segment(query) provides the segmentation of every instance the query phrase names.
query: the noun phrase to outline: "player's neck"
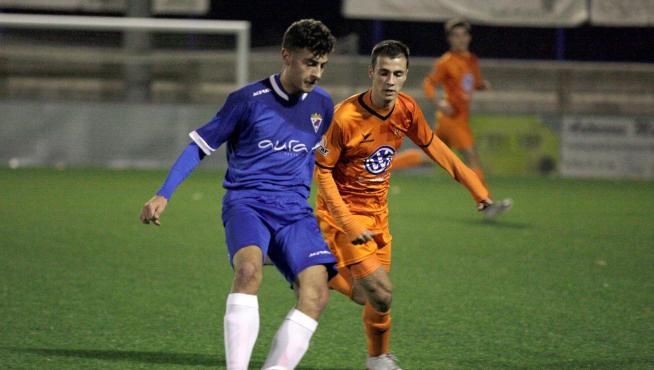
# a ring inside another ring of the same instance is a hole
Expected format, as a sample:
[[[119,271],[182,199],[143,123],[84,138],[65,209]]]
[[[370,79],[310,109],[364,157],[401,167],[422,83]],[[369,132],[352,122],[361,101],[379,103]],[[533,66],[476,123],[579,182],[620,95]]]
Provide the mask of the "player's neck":
[[[450,52],[456,54],[464,55],[468,53],[470,51],[466,48],[459,48],[461,49],[450,48]]]
[[[390,100],[386,100],[382,98],[378,98],[374,96],[372,90],[370,90],[368,95],[369,95],[371,107],[376,110],[383,111],[387,111],[393,108],[393,107],[395,103],[395,99]]]
[[[284,91],[288,94],[291,95],[296,95],[300,93],[299,89],[297,89],[290,83],[288,75],[285,69],[280,73],[280,82]]]

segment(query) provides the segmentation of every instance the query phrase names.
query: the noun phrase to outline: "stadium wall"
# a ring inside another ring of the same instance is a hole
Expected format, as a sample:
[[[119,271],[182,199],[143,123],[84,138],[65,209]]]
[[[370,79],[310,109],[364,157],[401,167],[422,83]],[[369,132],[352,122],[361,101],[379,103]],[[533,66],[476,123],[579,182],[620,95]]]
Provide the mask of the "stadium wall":
[[[116,103],[35,102],[29,101],[2,101],[0,105],[0,114],[2,121],[0,128],[0,159],[2,165],[14,168],[40,166],[69,167],[144,168],[165,168],[171,165],[184,147],[190,142],[188,133],[211,118],[215,113],[215,107],[198,105]],[[224,148],[220,148],[203,166],[218,168],[226,166]]]
[[[105,50],[85,51],[47,49],[6,47],[0,53],[0,154],[0,166],[71,166],[125,168],[167,168],[188,142],[187,133],[210,119],[234,86],[232,76],[234,57],[226,53],[157,53],[151,56],[153,73],[151,101],[147,103],[129,102],[125,95],[125,84],[122,70],[123,56],[108,54]],[[639,165],[633,165],[634,151],[617,155],[623,158],[619,165],[601,162],[614,170],[608,171],[598,163],[594,171],[568,171],[573,164],[587,163],[594,153],[559,149],[559,142],[570,143],[570,132],[562,129],[564,120],[581,118],[611,120],[618,125],[632,125],[636,122],[651,122],[654,115],[654,66],[639,64],[553,62],[482,59],[482,72],[493,84],[494,90],[476,93],[473,102],[472,124],[487,172],[492,175],[557,174],[560,170],[564,176],[652,178],[652,145],[639,145]],[[332,57],[322,84],[337,101],[368,88],[367,68],[368,57],[337,54]],[[434,58],[414,58],[405,90],[417,98],[432,123],[433,107],[422,98],[421,79],[431,69]],[[252,52],[250,67],[253,78],[275,73],[279,70],[279,57],[276,52]],[[226,163],[222,152],[202,165],[208,167],[224,167]],[[626,145],[606,144],[605,148],[622,148]],[[629,165],[630,170],[615,169]]]

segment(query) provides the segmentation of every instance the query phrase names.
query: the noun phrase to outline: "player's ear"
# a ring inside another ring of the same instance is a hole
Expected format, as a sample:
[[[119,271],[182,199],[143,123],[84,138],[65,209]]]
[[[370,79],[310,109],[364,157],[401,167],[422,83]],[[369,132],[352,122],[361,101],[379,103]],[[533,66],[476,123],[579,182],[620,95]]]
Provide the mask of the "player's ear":
[[[281,51],[283,63],[287,66],[291,64],[292,54],[292,52],[288,49],[284,48],[283,47]]]
[[[369,66],[368,70],[368,74],[369,78],[373,79],[372,78],[374,73],[374,70],[372,66]]]

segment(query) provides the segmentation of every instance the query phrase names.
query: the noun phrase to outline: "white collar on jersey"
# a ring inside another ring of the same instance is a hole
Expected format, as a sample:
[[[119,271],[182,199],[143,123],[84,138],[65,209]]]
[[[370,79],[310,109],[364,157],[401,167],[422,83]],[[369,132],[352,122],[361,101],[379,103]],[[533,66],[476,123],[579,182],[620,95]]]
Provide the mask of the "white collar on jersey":
[[[276,76],[280,76],[278,75],[271,75],[269,78],[272,87],[276,94],[286,101],[289,101],[290,99],[288,95],[277,82]],[[303,93],[301,97],[301,100],[303,100],[307,97],[308,93]]]

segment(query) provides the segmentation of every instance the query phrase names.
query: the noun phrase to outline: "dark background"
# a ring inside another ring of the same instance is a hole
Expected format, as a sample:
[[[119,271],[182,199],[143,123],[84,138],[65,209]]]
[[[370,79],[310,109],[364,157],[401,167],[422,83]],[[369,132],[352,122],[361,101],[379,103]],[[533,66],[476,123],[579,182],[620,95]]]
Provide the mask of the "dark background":
[[[473,43],[471,48],[481,57],[492,58],[533,59],[558,59],[588,61],[617,61],[654,62],[654,27],[642,28],[627,27],[623,28],[603,27],[584,25],[580,27],[563,29],[551,28],[480,26],[473,26]],[[250,0],[245,7],[242,2],[222,1],[213,1],[210,17],[225,19],[246,19],[252,21],[253,47],[279,44],[281,34],[289,24],[296,19],[309,17],[319,19],[326,23],[339,38],[352,33],[358,34],[360,38],[360,54],[368,54],[375,42],[385,38],[393,38],[402,40],[410,46],[413,55],[433,56],[441,54],[447,48],[443,30],[443,23],[357,20],[343,18],[341,11],[341,1],[304,1],[298,0],[281,2],[260,0]],[[557,33],[562,34],[563,47],[557,50]]]
[[[194,18],[236,20],[249,20],[252,24],[252,44],[254,48],[280,45],[281,36],[288,25],[297,19],[312,18],[321,20],[329,26],[337,37],[341,38],[351,34],[359,35],[359,54],[367,55],[376,41],[388,38],[400,39],[411,47],[412,56],[438,56],[448,48],[443,32],[443,23],[360,20],[344,18],[341,13],[342,0],[313,1],[294,0],[282,1],[259,0],[239,1],[213,0],[208,15]],[[492,58],[589,61],[654,62],[654,27],[599,27],[586,24],[578,27],[568,28],[505,27],[473,25],[473,42],[470,48],[482,58]],[[191,47],[204,48],[210,43],[228,45],[231,41],[203,36],[177,36],[168,36],[168,41],[174,39]],[[87,36],[95,43],[119,42],[119,35],[105,35],[93,37],[101,33],[89,31],[75,34],[82,43]],[[60,33],[69,40],[66,31],[48,32],[36,32],[39,38],[56,38]],[[14,30],[4,30],[3,34],[13,34]],[[12,9],[8,12],[27,13]],[[52,14],[64,14],[61,12],[48,12]]]

